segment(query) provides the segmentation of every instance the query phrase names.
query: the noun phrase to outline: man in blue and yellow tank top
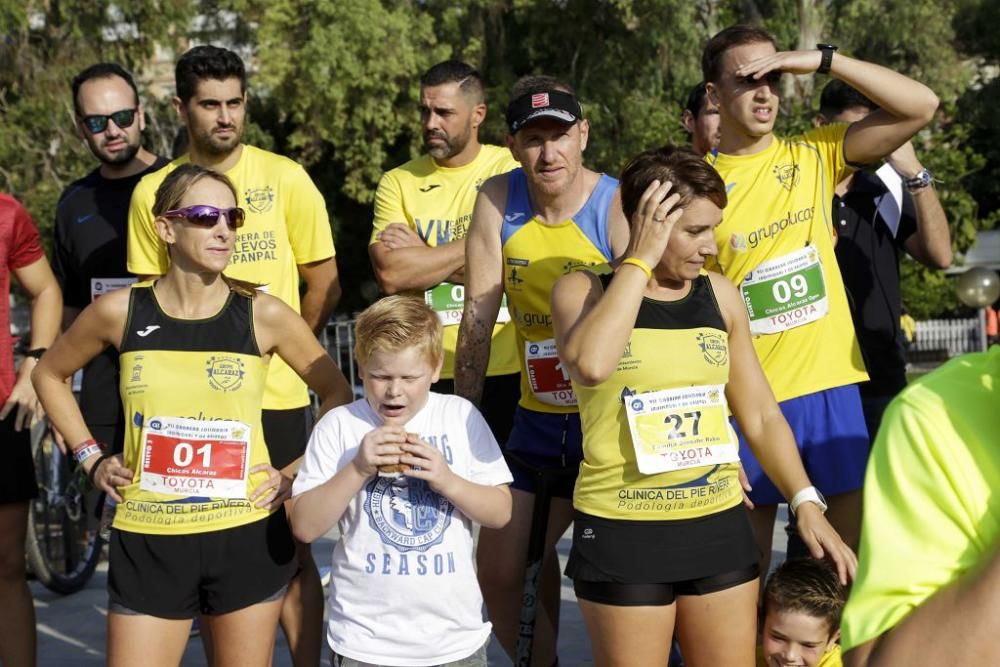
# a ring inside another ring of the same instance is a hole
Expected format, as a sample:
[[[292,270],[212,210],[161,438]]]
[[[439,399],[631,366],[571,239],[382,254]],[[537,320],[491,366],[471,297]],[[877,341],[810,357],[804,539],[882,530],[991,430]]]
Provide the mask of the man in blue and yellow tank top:
[[[384,293],[419,292],[438,314],[444,326],[444,359],[440,379],[431,390],[441,393],[454,394],[454,353],[464,300],[465,239],[479,187],[491,176],[508,172],[518,166],[507,148],[479,143],[478,131],[487,114],[482,79],[477,70],[465,63],[449,59],[432,67],[421,76],[420,114],[425,154],[383,174],[375,194],[375,212],[369,251],[375,274]],[[519,388],[519,367],[514,330],[504,309],[494,329],[486,386],[491,400],[481,409],[498,442],[504,443],[510,431]]]
[[[607,263],[625,249],[629,228],[620,207],[617,179],[584,168],[581,158],[591,129],[571,88],[550,76],[527,76],[515,84],[507,111],[508,145],[521,168],[486,181],[477,198],[467,242],[465,308],[458,339],[455,376],[456,392],[478,404],[493,399],[483,391],[491,345],[491,334],[504,296],[516,330],[521,380],[521,396],[506,449],[513,470],[513,520],[503,530],[482,530],[479,545],[480,580],[494,630],[508,654],[513,654],[518,631],[518,617],[535,489],[531,469],[566,469],[573,478],[582,458],[579,413],[568,375],[560,367],[554,343],[549,302],[550,289],[558,278],[573,271]],[[572,520],[572,482],[555,485],[549,514],[532,664],[551,665],[555,659],[555,626],[559,605],[559,571],[554,545]]]
[[[833,45],[819,44],[816,50],[777,52],[773,36],[758,27],[739,25],[725,29],[710,40],[703,51],[702,67],[709,97],[720,106],[721,138],[718,150],[706,156],[725,180],[730,203],[715,234],[719,249],[716,268],[738,285],[747,309],[757,355],[796,438],[810,479],[828,497],[830,522],[850,546],[857,548],[862,484],[868,453],[868,438],[856,384],[867,379],[832,243],[830,207],[834,187],[856,165],[870,163],[895,150],[931,119],[939,101],[929,88],[888,69],[841,55]],[[842,79],[879,104],[881,110],[851,125],[833,124],[785,139],[773,135],[779,100],[778,85],[782,73],[801,75],[815,72]],[[761,471],[741,436],[741,457],[752,487],[754,529],[765,560],[761,569],[766,572],[776,505],[782,497]]]

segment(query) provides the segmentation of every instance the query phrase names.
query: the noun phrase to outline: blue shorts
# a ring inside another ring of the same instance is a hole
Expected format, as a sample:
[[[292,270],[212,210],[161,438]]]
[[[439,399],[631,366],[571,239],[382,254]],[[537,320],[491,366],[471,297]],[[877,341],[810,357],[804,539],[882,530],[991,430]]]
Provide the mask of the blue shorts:
[[[546,470],[551,482],[550,490],[554,497],[572,498],[575,481],[583,456],[580,418],[578,413],[557,414],[534,411],[518,406],[514,414],[513,427],[504,449],[513,478],[512,488],[535,494],[537,475]]]
[[[862,487],[870,449],[870,442],[857,385],[846,385],[779,402],[779,406],[793,432],[806,472],[812,483],[827,497],[857,490]],[[783,496],[764,473],[739,428],[734,424],[739,440],[741,461],[753,490],[748,494],[755,504],[770,505],[785,502]]]

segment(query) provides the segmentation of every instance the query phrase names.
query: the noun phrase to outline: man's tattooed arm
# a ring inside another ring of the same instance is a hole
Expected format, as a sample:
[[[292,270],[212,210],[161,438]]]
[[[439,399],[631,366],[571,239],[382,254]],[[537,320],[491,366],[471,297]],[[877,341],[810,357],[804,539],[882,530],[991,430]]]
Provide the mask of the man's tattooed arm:
[[[492,178],[483,185],[477,197],[472,219],[466,239],[465,292],[464,312],[459,330],[455,362],[455,393],[479,406],[482,399],[482,392],[489,361],[493,328],[498,315],[503,291],[501,232],[503,205],[506,199],[507,179],[504,175]]]
[[[456,353],[455,382],[455,393],[473,402],[477,407],[481,405],[483,387],[489,360],[493,328],[496,318],[495,314],[491,319],[487,314],[491,308],[481,300],[467,298],[464,312],[459,331]]]

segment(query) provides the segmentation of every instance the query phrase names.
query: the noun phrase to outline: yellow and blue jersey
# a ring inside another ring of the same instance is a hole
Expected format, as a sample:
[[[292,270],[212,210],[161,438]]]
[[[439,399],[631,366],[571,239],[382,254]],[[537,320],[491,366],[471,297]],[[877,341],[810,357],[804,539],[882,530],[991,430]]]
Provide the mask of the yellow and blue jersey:
[[[560,414],[577,412],[576,401],[568,375],[561,367],[555,349],[550,306],[551,289],[560,277],[574,271],[605,264],[613,259],[608,223],[608,209],[618,187],[618,180],[602,174],[585,204],[574,216],[551,224],[536,216],[531,202],[525,172],[520,168],[508,173],[508,190],[501,231],[504,283],[511,319],[516,328],[521,372],[521,406],[534,411]]]

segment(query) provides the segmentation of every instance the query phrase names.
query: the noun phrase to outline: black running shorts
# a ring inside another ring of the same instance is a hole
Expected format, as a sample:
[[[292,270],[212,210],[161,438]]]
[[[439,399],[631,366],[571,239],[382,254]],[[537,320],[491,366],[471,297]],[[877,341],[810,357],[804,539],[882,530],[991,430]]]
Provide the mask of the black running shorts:
[[[295,552],[284,510],[280,508],[268,517],[250,524],[222,530],[183,535],[155,535],[113,530],[110,541],[108,586],[111,612],[148,615],[170,619],[192,618],[201,614],[217,615],[235,611],[271,599],[286,586],[297,568]]]

